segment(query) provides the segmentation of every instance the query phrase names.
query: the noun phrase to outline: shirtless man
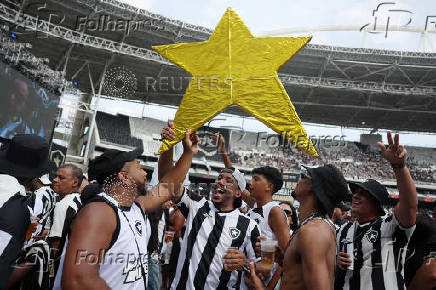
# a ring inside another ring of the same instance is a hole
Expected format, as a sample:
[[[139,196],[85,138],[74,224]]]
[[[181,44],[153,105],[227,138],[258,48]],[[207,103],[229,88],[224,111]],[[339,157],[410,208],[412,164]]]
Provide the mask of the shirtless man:
[[[295,190],[295,197],[300,203],[300,216],[301,220],[300,227],[292,235],[284,256],[284,262],[281,289],[324,289],[333,290],[334,284],[334,272],[336,252],[336,234],[334,224],[326,217],[332,215],[334,207],[348,194],[348,188],[345,179],[339,170],[331,164],[316,168],[301,167],[301,178]],[[249,266],[252,273],[249,280],[245,275],[246,284],[253,289],[263,289],[263,284],[255,274],[254,266],[251,262]]]

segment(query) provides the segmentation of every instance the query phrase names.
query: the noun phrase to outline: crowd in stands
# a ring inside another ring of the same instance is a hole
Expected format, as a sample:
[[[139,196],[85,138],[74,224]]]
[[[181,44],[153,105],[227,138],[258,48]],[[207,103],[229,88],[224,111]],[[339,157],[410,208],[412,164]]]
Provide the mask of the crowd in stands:
[[[0,47],[0,61],[8,66],[13,68],[17,71],[21,73],[26,79],[30,79],[33,82],[35,82],[41,87],[48,91],[47,92],[57,95],[61,95],[61,88],[58,86],[54,86],[48,82],[43,80],[43,72],[40,71],[35,74],[28,70],[25,65],[24,61],[20,60],[19,61],[15,61],[10,57],[4,54],[4,52]]]
[[[312,166],[318,166],[330,163],[335,164],[344,174],[347,178],[358,179],[376,178],[377,179],[394,179],[394,177],[389,164],[383,160],[378,148],[354,143],[348,143],[348,146],[338,148],[316,147],[320,158],[315,158],[293,147],[278,147],[270,148],[266,151],[247,154],[246,152],[241,153],[236,150],[231,152],[230,157],[238,166],[252,168],[257,165],[266,166],[266,165],[275,166],[286,171],[298,171],[301,164]],[[418,182],[425,183],[436,183],[436,171],[431,169],[431,164],[425,161],[416,159],[412,155],[408,162],[408,166],[414,179]]]

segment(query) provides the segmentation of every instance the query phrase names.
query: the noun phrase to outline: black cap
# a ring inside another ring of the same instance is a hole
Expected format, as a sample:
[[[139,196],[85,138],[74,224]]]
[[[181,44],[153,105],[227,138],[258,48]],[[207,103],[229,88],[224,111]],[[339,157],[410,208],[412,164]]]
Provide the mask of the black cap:
[[[347,183],[342,173],[334,165],[328,164],[323,166],[317,167],[310,167],[304,166],[309,172],[312,182],[312,186],[315,193],[318,199],[325,210],[330,217],[333,212],[335,207],[337,207],[340,202],[346,199],[349,194]]]
[[[40,177],[44,174],[49,172],[49,144],[45,139],[39,136],[31,134],[18,134],[13,137],[10,143],[1,150],[0,151],[0,172],[8,174],[15,177],[32,178]]]
[[[101,155],[90,161],[88,169],[88,174],[89,180],[97,180],[98,184],[103,184],[104,180],[109,176],[113,174],[117,173],[121,170],[125,163],[133,160],[137,158],[142,154],[143,150],[141,147],[136,149],[128,152],[112,149],[106,151]]]
[[[377,181],[373,179],[368,179],[368,180],[362,183],[356,182],[349,182],[349,186],[353,194],[357,189],[358,188],[362,188],[363,190],[367,192],[374,197],[375,197],[379,204],[381,209],[381,215],[384,215],[385,213],[383,209],[383,205],[386,205],[387,201],[388,201],[389,195],[385,187]]]

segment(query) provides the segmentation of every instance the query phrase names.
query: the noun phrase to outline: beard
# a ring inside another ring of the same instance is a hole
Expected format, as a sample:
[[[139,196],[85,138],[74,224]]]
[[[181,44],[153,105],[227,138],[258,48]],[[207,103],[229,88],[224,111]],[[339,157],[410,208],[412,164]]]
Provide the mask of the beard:
[[[212,200],[212,202],[216,208],[221,208],[223,205],[224,204],[223,201],[221,201],[217,202]]]

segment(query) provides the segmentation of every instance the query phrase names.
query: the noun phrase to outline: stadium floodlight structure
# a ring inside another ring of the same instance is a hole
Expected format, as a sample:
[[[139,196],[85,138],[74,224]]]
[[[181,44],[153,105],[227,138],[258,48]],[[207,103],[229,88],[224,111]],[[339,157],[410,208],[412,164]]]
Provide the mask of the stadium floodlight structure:
[[[119,43],[99,37],[88,35],[82,32],[75,31],[28,15],[22,14],[18,20],[13,21],[20,12],[0,4],[0,9],[3,13],[0,16],[3,20],[12,22],[28,29],[66,40],[72,43],[76,43],[121,54],[132,56],[159,63],[172,66],[173,64],[151,49],[137,47],[123,43]],[[436,88],[417,87],[416,85],[388,85],[375,82],[354,81],[298,76],[286,74],[279,74],[280,79],[288,84],[305,86],[309,87],[344,88],[358,90],[366,90],[374,92],[379,92],[403,94],[436,94]],[[417,57],[422,58],[422,62],[435,59],[435,54],[431,53],[422,53],[395,51],[364,49],[365,48],[352,49],[341,47],[317,45],[312,45],[308,44],[306,50],[302,50],[301,55],[314,55],[312,51],[321,52],[335,53],[340,60],[339,61],[345,62],[353,58],[352,54],[362,54],[367,56],[366,64],[371,64],[370,59],[374,59],[375,51],[379,56],[400,57],[404,58],[411,57]],[[383,70],[389,70],[393,65],[389,64],[385,64]],[[276,33],[282,33],[289,32],[289,30],[281,30]],[[106,0],[112,4],[117,1],[110,0]],[[181,26],[185,26],[185,22],[181,22]],[[356,27],[350,27],[349,30],[356,29]],[[122,3],[119,4],[123,7],[127,6]],[[199,32],[208,32],[208,30],[202,30]],[[297,29],[294,31],[299,31],[302,29]],[[328,62],[332,63],[331,58]],[[145,15],[154,15],[150,13]],[[366,62],[360,62],[362,65]],[[356,63],[352,61],[351,64]]]
[[[166,27],[174,33],[180,38],[183,36],[193,36],[199,39],[205,40],[208,39],[213,30],[201,26],[193,25],[189,23],[174,19],[168,18],[158,14],[152,13],[144,9],[138,8],[131,5],[114,0],[77,0],[77,2],[91,7],[97,11],[103,11],[106,13],[120,17],[126,17],[127,13],[129,18],[133,18],[139,15],[148,19],[152,19],[164,23]],[[70,3],[61,3],[64,5],[70,5],[71,9],[74,5],[74,2]],[[65,2],[61,0],[54,0],[54,2]],[[156,28],[160,28],[158,25],[153,27]],[[150,24],[153,26],[153,23]]]
[[[436,94],[436,87],[417,87],[412,85],[390,84],[375,82],[356,81],[336,79],[325,79],[317,77],[311,77],[283,74],[279,74],[279,77],[283,84],[298,85],[310,87],[321,87],[337,89],[349,89],[361,91],[378,92],[391,93],[409,95],[415,95]]]
[[[271,36],[283,36],[291,34],[308,33],[312,34],[318,32],[339,32],[350,31],[355,32],[357,31],[364,32],[363,37],[364,41],[363,45],[365,48],[367,39],[366,36],[370,33],[387,33],[387,28],[380,25],[375,27],[365,26],[366,27],[351,25],[336,25],[334,26],[303,27],[289,28],[285,28],[267,31],[265,31],[258,33],[258,36],[264,37]],[[429,48],[434,52],[434,47],[430,36],[436,36],[436,29],[427,29],[427,25],[423,27],[419,26],[390,25],[388,29],[390,33],[391,32],[402,32],[419,33],[421,34],[422,52],[425,52],[425,44],[427,40]]]
[[[50,36],[63,39],[74,44],[79,44],[100,49],[107,50],[114,53],[118,53],[154,61],[160,62],[164,64],[170,63],[158,53],[151,50],[109,40],[99,37],[89,35],[63,27],[27,14],[23,14],[19,11],[12,9],[1,3],[0,4],[0,18],[5,21],[10,22],[29,30],[49,35]]]
[[[197,42],[207,40],[212,32],[210,29],[169,18],[113,0],[47,0],[44,9],[53,9],[64,12],[65,21],[61,23],[54,23],[36,12],[2,2],[0,6],[0,22],[17,28],[22,35],[18,37],[34,45],[31,50],[36,55],[50,58],[50,67],[55,70],[64,69],[66,79],[76,81],[79,89],[89,96],[97,96],[108,67],[125,66],[138,78],[138,90],[128,98],[164,105],[179,105],[186,84],[179,90],[148,90],[144,81],[147,77],[156,78],[171,76],[175,78],[186,77],[186,73],[170,63],[150,48],[154,45],[183,42]],[[302,120],[307,122],[346,126],[363,127],[432,132],[436,132],[436,108],[436,54],[410,51],[398,51],[362,48],[349,48],[325,45],[309,44],[279,71],[279,76],[288,92]],[[95,20],[102,15],[109,15],[113,18],[138,21],[148,21],[151,30],[130,33],[97,31],[86,28],[77,30],[76,21],[77,15],[86,15]],[[311,32],[330,30],[358,31],[356,26],[350,27],[305,28]],[[243,116],[248,116],[242,110],[232,107],[226,112]],[[31,33],[40,33],[45,38],[39,39]]]

